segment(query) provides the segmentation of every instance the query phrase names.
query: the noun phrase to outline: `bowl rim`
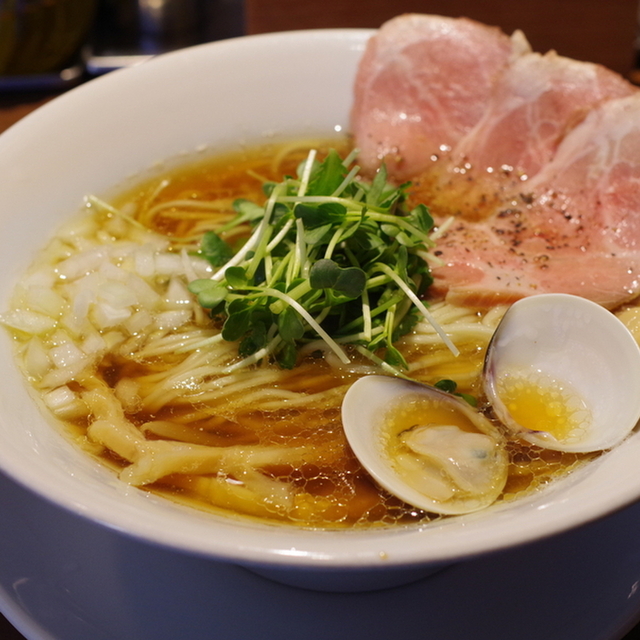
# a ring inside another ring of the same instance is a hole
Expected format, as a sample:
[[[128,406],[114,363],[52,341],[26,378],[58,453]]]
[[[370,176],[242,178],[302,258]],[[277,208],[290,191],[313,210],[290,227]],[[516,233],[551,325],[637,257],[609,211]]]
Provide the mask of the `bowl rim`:
[[[523,499],[515,508],[502,504],[491,510],[491,523],[480,513],[434,523],[393,529],[371,529],[364,531],[313,531],[196,513],[140,491],[126,487],[113,488],[113,476],[106,468],[96,472],[109,487],[107,496],[98,496],[72,474],[57,474],[54,483],[36,467],[25,468],[14,449],[0,446],[0,470],[31,491],[69,511],[146,542],[198,555],[263,566],[313,567],[324,570],[371,568],[387,569],[394,566],[427,565],[448,562],[535,541],[599,519],[640,498],[640,482],[626,486],[612,480],[609,492],[597,491],[589,501],[569,498],[564,490],[551,486],[532,499]],[[0,135],[0,154],[13,152],[25,138],[31,140],[67,117],[77,108],[103,97],[111,91],[136,84],[169,68],[175,73],[195,60],[212,59],[227,65],[234,57],[280,51],[282,55],[296,47],[308,55],[318,47],[339,59],[344,55],[351,67],[362,52],[366,41],[375,31],[368,29],[320,29],[245,36],[201,45],[161,55],[137,67],[114,72],[73,89],[40,108]],[[622,455],[614,450],[590,465],[589,475],[582,468],[563,481],[562,486],[570,485],[584,499],[582,485],[597,486],[589,478],[604,467],[612,468],[640,452],[640,441],[635,436]],[[82,464],[74,446],[66,442],[58,444],[69,459]],[[123,493],[132,507],[118,508],[113,497]],[[140,507],[148,510],[147,517],[139,518]],[[177,526],[176,513],[186,524]],[[171,513],[168,521],[162,513]]]

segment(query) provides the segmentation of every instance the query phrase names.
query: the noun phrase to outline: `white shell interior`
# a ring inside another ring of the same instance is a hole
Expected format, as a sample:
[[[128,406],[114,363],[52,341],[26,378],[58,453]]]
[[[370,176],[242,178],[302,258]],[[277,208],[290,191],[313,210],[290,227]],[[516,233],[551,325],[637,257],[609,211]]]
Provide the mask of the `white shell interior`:
[[[400,409],[403,402],[409,402],[414,396],[435,394],[456,407],[459,412],[469,417],[474,424],[480,422],[478,433],[499,439],[499,435],[491,424],[481,415],[474,415],[474,410],[458,399],[445,393],[421,384],[394,377],[370,375],[359,379],[349,389],[342,404],[342,420],[348,442],[357,458],[378,483],[394,495],[415,506],[430,512],[450,515],[467,513],[485,508],[495,501],[501,492],[506,480],[508,459],[504,451],[492,459],[491,474],[495,476],[495,482],[490,490],[462,497],[453,496],[449,499],[440,500],[413,487],[399,474],[387,451],[385,432],[389,411]]]
[[[275,136],[327,135],[339,128],[347,131],[354,73],[370,31],[359,30],[332,30],[266,35],[219,42],[160,57],[148,63],[92,81],[56,99],[0,136],[0,305],[5,309],[16,279],[63,220],[79,208],[86,193],[103,194],[161,163],[263,141]],[[76,449],[42,417],[13,363],[10,339],[0,335],[0,469],[58,506],[137,538],[189,553],[265,567],[307,569],[388,568],[444,562],[541,538],[598,518],[640,497],[640,437],[636,434],[591,465],[545,491],[508,506],[441,521],[434,526],[360,532],[303,531],[223,518],[188,510],[125,485]],[[602,395],[606,394],[602,372],[593,372]],[[637,390],[628,386],[629,395],[637,396]]]
[[[591,451],[610,448],[623,440],[635,426],[640,418],[640,349],[629,331],[613,314],[596,304],[576,296],[560,294],[545,294],[522,299],[510,307],[499,326],[489,347],[485,369],[485,388],[499,417],[508,424],[510,416],[496,389],[498,379],[512,371],[527,370],[533,372],[540,372],[557,381],[569,383],[588,407],[593,418],[578,441],[567,443],[534,432],[522,434],[527,440],[545,447],[568,451]]]

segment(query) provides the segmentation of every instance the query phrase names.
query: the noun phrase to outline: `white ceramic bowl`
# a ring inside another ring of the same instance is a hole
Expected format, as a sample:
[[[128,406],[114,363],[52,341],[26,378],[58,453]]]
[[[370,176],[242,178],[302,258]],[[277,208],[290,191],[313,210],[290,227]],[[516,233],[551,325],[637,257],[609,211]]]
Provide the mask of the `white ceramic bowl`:
[[[80,207],[84,194],[104,194],[163,162],[173,162],[197,153],[223,151],[262,142],[267,138],[322,135],[348,130],[354,73],[370,31],[334,30],[266,35],[214,43],[166,55],[138,67],[109,75],[69,92],[23,120],[0,137],[0,307],[5,308],[16,279],[60,223]],[[120,483],[113,474],[79,452],[41,416],[13,362],[9,337],[0,335],[0,469],[12,479],[50,501],[59,512],[72,512],[103,528],[168,550],[244,566],[286,583],[317,589],[340,590],[373,589],[407,582],[451,562],[543,538],[603,516],[640,497],[640,434],[635,434],[621,446],[543,492],[512,504],[426,526],[373,531],[314,532],[227,519],[188,510]]]

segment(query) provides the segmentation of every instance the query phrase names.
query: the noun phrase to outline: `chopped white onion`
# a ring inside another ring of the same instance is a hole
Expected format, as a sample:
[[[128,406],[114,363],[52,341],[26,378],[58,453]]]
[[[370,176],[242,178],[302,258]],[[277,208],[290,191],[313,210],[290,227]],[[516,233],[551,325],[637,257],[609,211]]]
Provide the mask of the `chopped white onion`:
[[[96,247],[96,248],[74,255],[58,264],[57,270],[61,277],[67,280],[73,281],[99,268],[105,261],[107,254],[105,247]]]
[[[61,386],[43,395],[43,400],[46,406],[56,415],[60,418],[67,419],[77,418],[88,414],[88,408],[84,402],[67,386]]]
[[[66,342],[58,346],[51,348],[49,352],[50,357],[55,366],[60,368],[73,366],[78,362],[85,359],[85,355],[82,350],[77,347],[73,342]]]
[[[153,316],[145,309],[140,309],[124,322],[123,326],[129,334],[133,336],[138,334],[148,327],[153,324],[154,320]]]
[[[60,317],[66,305],[65,299],[50,287],[36,286],[27,288],[25,299],[26,306],[30,307],[32,310],[43,313],[54,318]]]
[[[193,304],[194,296],[191,294],[182,280],[176,277],[171,277],[165,298],[165,307],[169,309],[182,309]]]
[[[52,331],[58,325],[55,319],[41,313],[23,309],[16,309],[0,316],[0,320],[3,324],[28,334],[39,335]]]
[[[39,380],[48,372],[52,365],[47,349],[39,338],[33,337],[28,343],[24,356],[24,364],[27,375]]]
[[[145,244],[137,249],[133,254],[135,272],[140,276],[144,278],[150,278],[155,272],[154,248],[149,244]]]
[[[94,305],[91,311],[91,318],[95,326],[100,329],[110,328],[119,325],[129,318],[133,314],[129,308],[116,308],[106,303],[102,302]]]
[[[47,266],[45,266],[28,274],[20,283],[21,288],[27,290],[33,287],[53,288],[54,284],[58,281],[58,276],[53,269]]]
[[[183,273],[183,268],[181,256],[179,254],[169,253],[161,253],[156,256],[155,262],[156,264],[156,273],[159,275],[179,275]]]
[[[86,356],[63,368],[55,368],[48,372],[43,378],[41,382],[42,388],[55,388],[67,384],[81,375],[83,371],[92,361],[87,355]]]
[[[192,316],[191,309],[187,310],[180,310],[166,311],[158,314],[155,321],[158,329],[165,330],[175,330],[190,320]]]
[[[139,303],[138,298],[133,290],[121,282],[111,280],[107,280],[100,285],[97,294],[98,300],[105,303],[111,307],[117,309],[121,309],[128,308]]]
[[[128,274],[126,281],[126,285],[134,292],[137,297],[139,305],[150,309],[157,308],[161,303],[162,298],[144,279],[134,274]]]
[[[106,350],[106,343],[102,335],[96,331],[91,331],[84,339],[81,345],[82,351],[87,355],[94,355]]]

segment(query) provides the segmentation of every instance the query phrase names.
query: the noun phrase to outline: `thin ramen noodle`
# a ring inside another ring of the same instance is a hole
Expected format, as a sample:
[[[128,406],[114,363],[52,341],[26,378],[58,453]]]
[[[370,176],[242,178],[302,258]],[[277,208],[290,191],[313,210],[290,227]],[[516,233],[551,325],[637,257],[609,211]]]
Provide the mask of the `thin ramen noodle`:
[[[239,197],[263,203],[262,183],[291,173],[306,156],[310,143],[299,142],[274,148],[261,148],[190,165],[139,185],[109,204],[91,198],[85,211],[59,231],[17,287],[11,310],[2,319],[12,331],[23,372],[46,406],[83,448],[117,471],[123,481],[197,507],[236,516],[249,516],[307,527],[378,526],[425,522],[436,517],[404,503],[377,487],[349,450],[340,423],[340,404],[348,386],[360,376],[379,372],[373,363],[347,348],[351,362],[348,366],[316,342],[303,348],[298,366],[288,371],[265,362],[238,369],[237,345],[220,339],[220,329],[187,289],[187,282],[212,275],[212,267],[195,253],[204,232],[221,226],[233,217],[232,202]],[[455,379],[461,392],[481,397],[481,372],[485,349],[505,308],[497,307],[483,313],[431,300],[430,312],[462,352],[455,359],[428,322],[421,322],[396,344],[408,362],[410,377],[432,384],[441,379]],[[598,454],[572,454],[540,449],[514,439],[508,441],[511,469],[502,500],[508,500],[542,485]],[[242,241],[248,229],[235,228],[224,237],[231,244]],[[637,322],[633,310],[626,310],[630,322]]]

